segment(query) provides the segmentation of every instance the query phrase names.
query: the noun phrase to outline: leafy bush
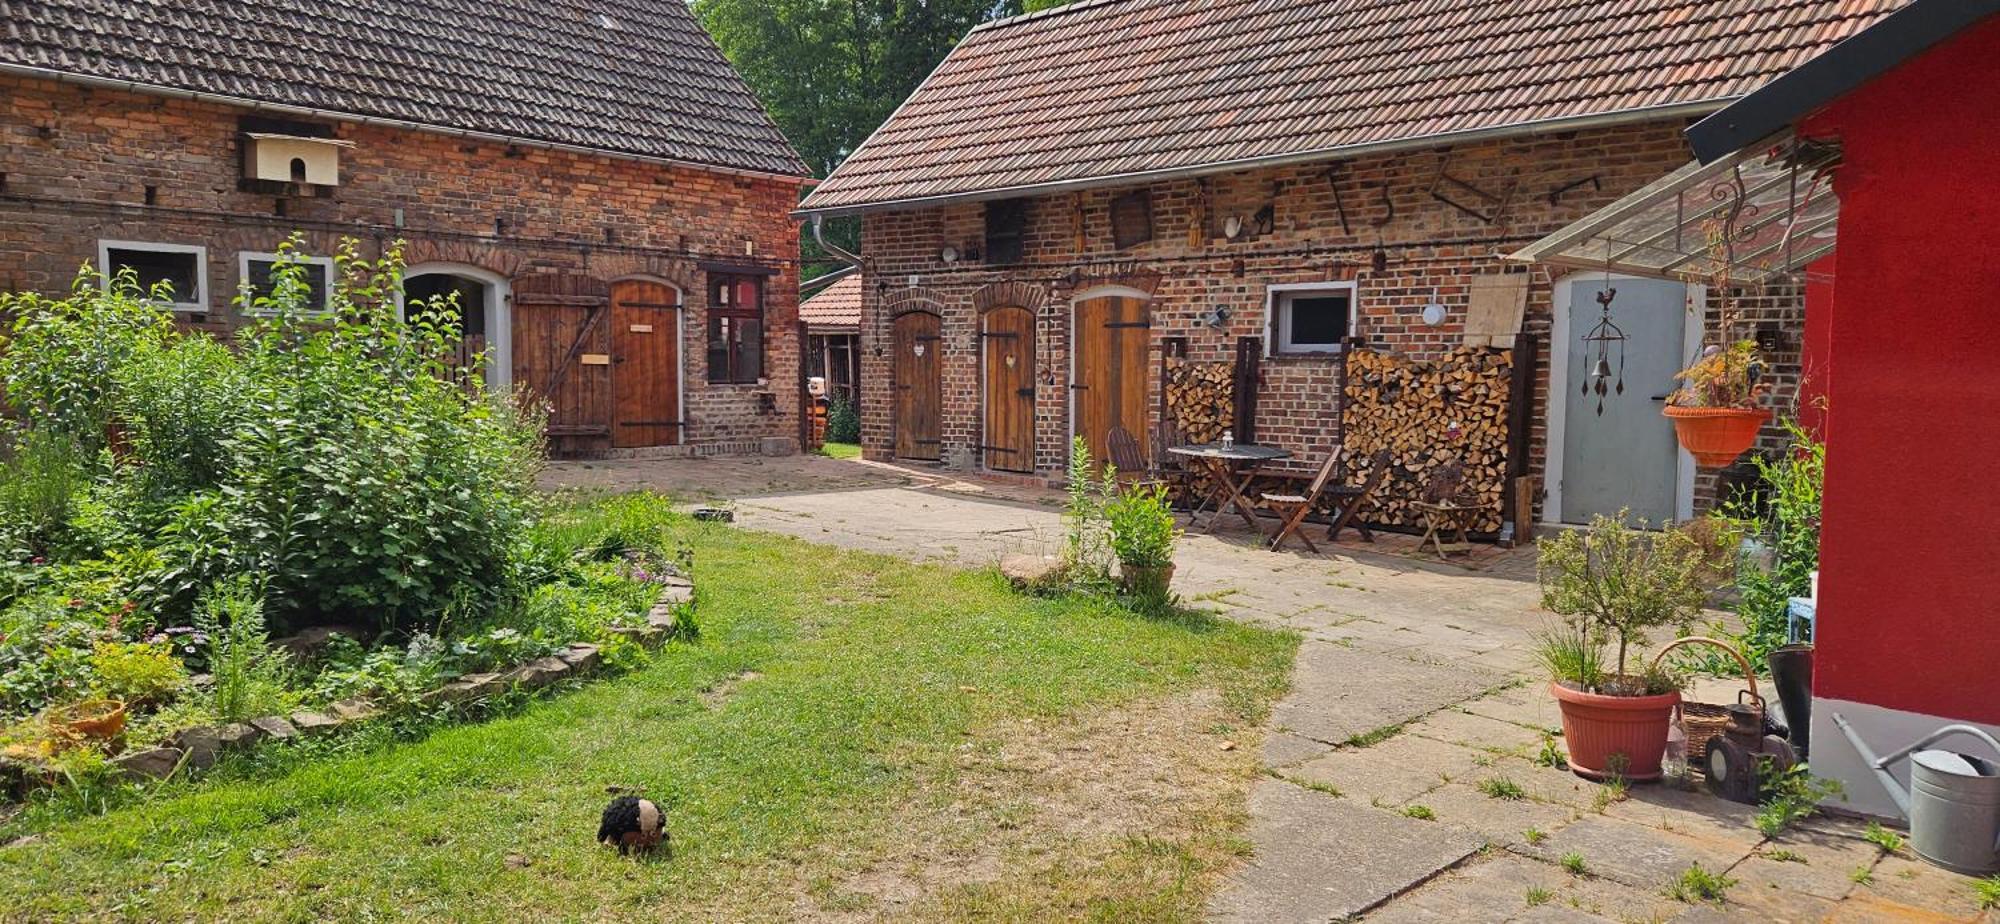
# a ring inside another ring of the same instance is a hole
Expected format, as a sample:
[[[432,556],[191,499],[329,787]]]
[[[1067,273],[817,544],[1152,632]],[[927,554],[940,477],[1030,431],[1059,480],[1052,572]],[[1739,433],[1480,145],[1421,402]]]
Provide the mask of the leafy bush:
[[[246,581],[235,581],[205,598],[195,626],[209,639],[208,666],[212,679],[209,691],[210,708],[219,718],[234,721],[282,710],[287,706],[284,657],[269,647],[261,603]]]
[[[836,393],[830,398],[828,409],[826,439],[831,442],[844,443],[858,443],[860,438],[860,419],[857,407],[842,394]]]
[[[71,519],[91,483],[90,467],[80,446],[67,434],[58,431],[28,430],[17,434],[0,470],[0,544],[17,560],[43,559],[67,551]]]
[[[1795,443],[1790,450],[1773,459],[1755,457],[1754,464],[1766,491],[1760,492],[1763,502],[1744,496],[1727,499],[1720,514],[1734,520],[1744,532],[1775,551],[1774,563],[1768,569],[1745,565],[1737,573],[1738,611],[1743,630],[1738,640],[1753,664],[1763,664],[1767,654],[1787,641],[1789,599],[1810,595],[1810,574],[1818,568],[1820,518],[1826,458],[1825,445],[1815,439],[1794,420],[1785,424]]]
[[[163,702],[184,685],[188,678],[181,662],[174,657],[171,645],[163,640],[158,642],[135,642],[99,641],[93,648],[91,667],[95,677],[92,690],[100,695],[132,704]]]
[[[1086,441],[1079,436],[1073,438],[1067,473],[1066,500],[1063,518],[1066,533],[1061,555],[1062,569],[1072,585],[1097,588],[1109,586],[1110,565],[1113,559],[1105,504],[1118,493],[1115,468],[1109,465],[1098,470]]]
[[[1172,564],[1174,548],[1181,534],[1174,518],[1166,489],[1160,486],[1145,486],[1119,490],[1104,507],[1104,514],[1109,526],[1111,547],[1116,558],[1123,564],[1141,567],[1162,567]]]

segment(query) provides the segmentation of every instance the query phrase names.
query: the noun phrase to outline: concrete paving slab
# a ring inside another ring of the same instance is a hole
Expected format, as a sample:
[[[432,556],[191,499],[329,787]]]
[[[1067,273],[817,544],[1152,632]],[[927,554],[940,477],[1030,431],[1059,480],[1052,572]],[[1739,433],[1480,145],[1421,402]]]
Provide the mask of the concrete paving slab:
[[[1939,868],[1912,856],[1888,855],[1875,864],[1869,881],[1858,885],[1852,894],[1902,906],[1912,911],[1943,915],[1961,920],[1976,920],[1981,914],[1972,879]]]
[[[1484,750],[1505,752],[1531,758],[1541,747],[1543,735],[1540,730],[1468,713],[1455,707],[1434,713],[1406,729],[1409,733]]]
[[[1659,891],[1697,862],[1714,873],[1729,869],[1746,854],[1720,851],[1711,845],[1668,832],[1601,816],[1589,816],[1563,828],[1538,844],[1517,846],[1510,849],[1550,862],[1557,862],[1570,852],[1581,854],[1589,873],[1639,889]]]
[[[1582,817],[1579,810],[1571,807],[1525,800],[1496,799],[1467,784],[1453,783],[1436,789],[1409,800],[1409,804],[1421,804],[1433,812],[1438,822],[1475,832],[1489,843],[1506,846],[1527,844],[1526,831],[1532,828],[1546,835],[1552,835]]]
[[[1481,845],[1476,836],[1313,792],[1286,782],[1265,778],[1251,789],[1249,838],[1256,852],[1210,905],[1212,920],[1250,924],[1290,924],[1294,922],[1325,922],[1360,913],[1417,884],[1477,851]]]
[[[1637,823],[1712,843],[1718,850],[1747,852],[1766,840],[1753,822],[1758,808],[1717,798],[1705,790],[1691,791],[1671,783],[1633,785],[1624,800],[1607,806],[1605,814],[1613,818]]]
[[[1273,712],[1273,726],[1326,743],[1337,743],[1389,726],[1404,723],[1476,695],[1505,681],[1504,675],[1469,667],[1440,667],[1309,640],[1299,648],[1292,691]]]
[[[1370,924],[1385,922],[1455,922],[1508,920],[1524,914],[1538,906],[1529,904],[1529,890],[1539,890],[1535,898],[1552,900],[1557,889],[1564,885],[1566,876],[1554,867],[1502,853],[1487,857],[1476,858],[1446,872],[1406,894],[1396,898],[1390,905],[1363,917]]]
[[[1555,901],[1550,904],[1571,908],[1605,919],[1621,922],[1658,922],[1670,920],[1687,912],[1688,907],[1665,897],[1659,890],[1634,888],[1611,880],[1592,876],[1570,876],[1568,884],[1559,890]]]
[[[1264,766],[1268,769],[1289,768],[1321,756],[1333,750],[1333,746],[1304,737],[1282,732],[1275,732],[1266,737],[1262,751]]]
[[[1473,714],[1542,730],[1552,733],[1559,732],[1561,727],[1559,706],[1547,690],[1547,684],[1537,678],[1521,685],[1501,690],[1487,696],[1469,701],[1461,706],[1464,710]]]
[[[1344,748],[1297,766],[1291,772],[1302,779],[1333,786],[1349,798],[1366,803],[1399,806],[1445,784],[1451,778],[1460,778],[1474,770],[1478,752],[1431,739],[1403,734],[1367,748]]]

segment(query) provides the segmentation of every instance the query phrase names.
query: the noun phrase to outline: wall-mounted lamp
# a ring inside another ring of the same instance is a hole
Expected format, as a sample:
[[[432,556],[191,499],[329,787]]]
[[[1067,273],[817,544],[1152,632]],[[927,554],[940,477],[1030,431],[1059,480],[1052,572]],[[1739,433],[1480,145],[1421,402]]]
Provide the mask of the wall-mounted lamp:
[[[1204,326],[1214,330],[1222,330],[1227,324],[1230,318],[1230,310],[1225,306],[1215,306],[1201,316],[1200,321]]]

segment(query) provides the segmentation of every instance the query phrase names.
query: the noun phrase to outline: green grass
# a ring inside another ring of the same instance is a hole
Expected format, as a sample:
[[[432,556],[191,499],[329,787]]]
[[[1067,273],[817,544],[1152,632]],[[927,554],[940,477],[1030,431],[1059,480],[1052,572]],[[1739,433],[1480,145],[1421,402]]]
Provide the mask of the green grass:
[[[1490,798],[1509,801],[1522,801],[1528,799],[1525,790],[1517,783],[1505,777],[1496,777],[1483,780],[1478,784],[1478,789]]]
[[[679,520],[673,531],[696,549],[701,636],[672,646],[637,672],[526,706],[514,715],[352,754],[268,765],[241,778],[170,787],[93,817],[45,804],[0,827],[0,843],[31,834],[33,842],[0,849],[0,920],[434,920],[775,919],[875,907],[863,873],[962,851],[989,851],[1001,872],[979,886],[939,869],[932,917],[1198,919],[1225,866],[1242,854],[1243,795],[1258,772],[1255,746],[1222,752],[1209,734],[1218,721],[1240,734],[1259,723],[1286,683],[1296,637],[1196,617],[1150,621],[1108,604],[1017,597],[996,574],[924,566]],[[1201,761],[1216,793],[1132,833],[1063,827],[1065,784],[1087,789],[1114,747],[1071,754],[1040,775],[1010,767],[1014,754],[1095,716],[1139,715],[1158,702],[1204,702],[1221,717],[1189,729],[1128,728],[1110,740],[1161,734],[1166,756]],[[671,820],[672,860],[625,861],[591,842],[608,785],[634,788],[664,803]]]
[[[1585,875],[1588,871],[1585,859],[1580,852],[1570,851],[1561,856],[1559,862],[1562,867],[1571,874],[1580,876]]]
[[[1436,820],[1436,815],[1433,809],[1425,805],[1419,804],[1413,804],[1403,808],[1401,812],[1404,816],[1415,819],[1428,821]]]
[[[1897,832],[1887,829],[1878,822],[1870,821],[1863,835],[1864,839],[1877,846],[1880,851],[1885,854],[1895,854],[1901,851],[1905,843],[1904,838]]]
[[[818,454],[835,459],[859,459],[863,453],[859,444],[827,442],[818,450]]]
[[[2000,908],[2000,874],[1974,881],[1973,888],[1977,902],[1980,909],[1985,910]]]

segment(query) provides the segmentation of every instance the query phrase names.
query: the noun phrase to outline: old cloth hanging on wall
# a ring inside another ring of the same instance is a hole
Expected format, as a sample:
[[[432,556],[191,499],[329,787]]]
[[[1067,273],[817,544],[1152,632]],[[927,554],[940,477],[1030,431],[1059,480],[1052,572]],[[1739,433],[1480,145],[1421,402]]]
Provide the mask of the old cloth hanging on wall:
[[[1582,388],[1582,393],[1587,397],[1594,391],[1598,399],[1596,412],[1600,417],[1604,411],[1604,397],[1613,390],[1612,381],[1614,374],[1609,361],[1611,346],[1616,343],[1618,353],[1618,367],[1615,374],[1615,393],[1623,395],[1624,387],[1625,346],[1628,336],[1612,319],[1611,308],[1617,294],[1617,289],[1609,286],[1607,276],[1607,287],[1595,297],[1601,308],[1601,318],[1582,339],[1587,351],[1595,348],[1595,360]]]

